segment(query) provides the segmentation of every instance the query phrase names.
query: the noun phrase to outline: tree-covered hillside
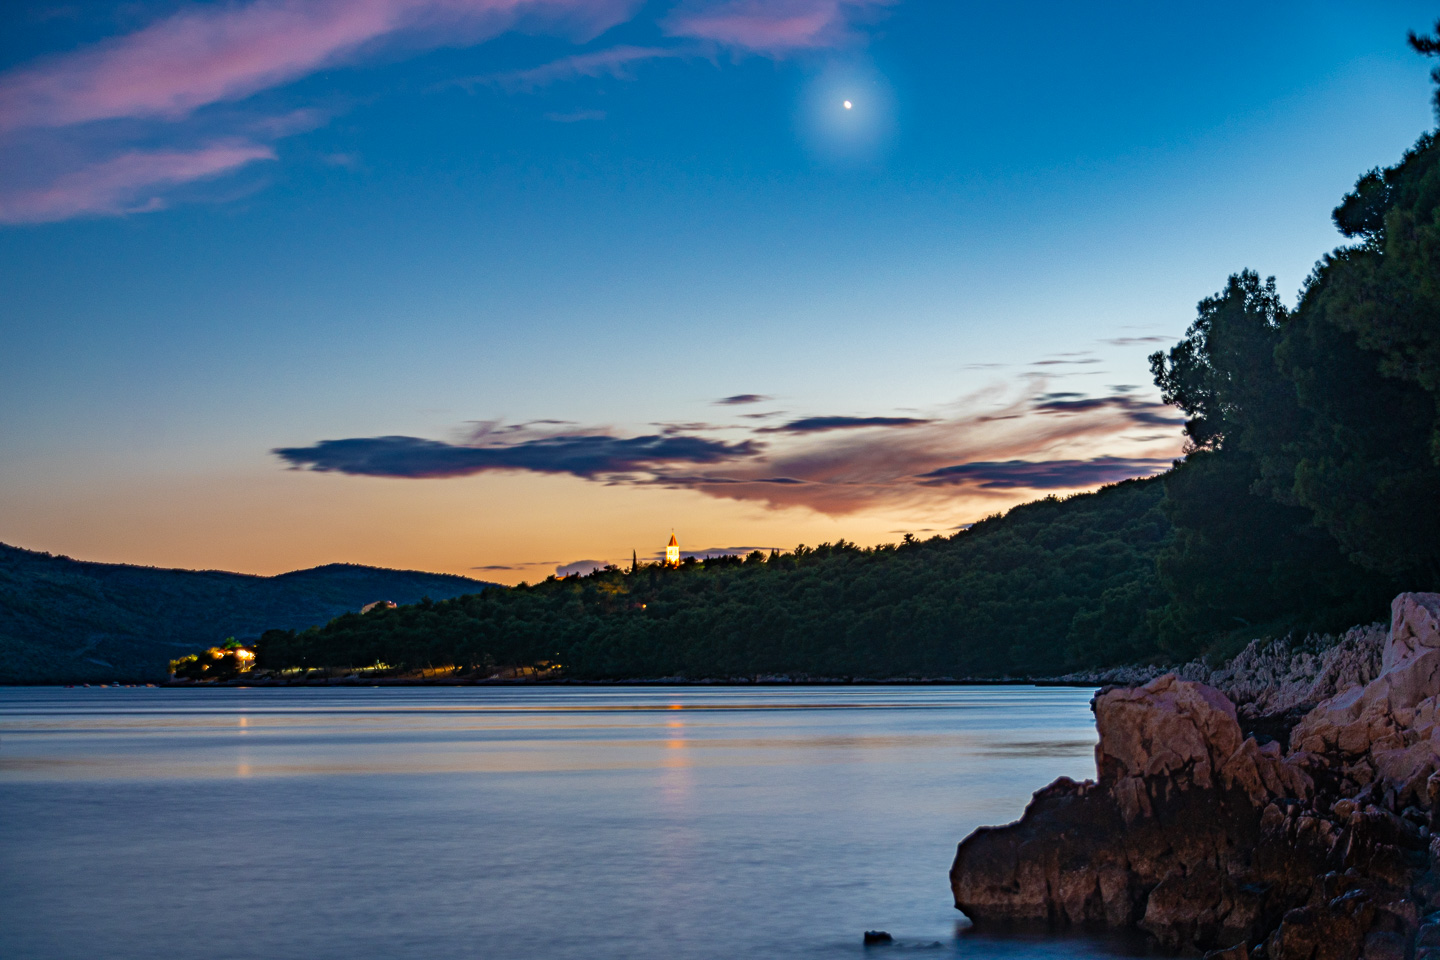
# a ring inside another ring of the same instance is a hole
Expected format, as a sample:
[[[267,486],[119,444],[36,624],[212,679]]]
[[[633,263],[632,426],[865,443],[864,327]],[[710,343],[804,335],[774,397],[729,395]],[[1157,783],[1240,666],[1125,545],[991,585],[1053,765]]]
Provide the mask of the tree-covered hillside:
[[[1085,496],[1033,502],[948,537],[866,549],[842,542],[787,553],[689,562],[676,569],[650,564],[629,572],[615,569],[428,604],[343,616],[320,630],[266,633],[260,646],[260,666],[366,666],[377,662],[413,669],[431,664],[473,667],[557,661],[571,678],[678,677],[699,678],[785,674],[819,676],[961,676],[1050,673],[1102,660],[1121,662],[1147,654],[1144,620],[1155,582],[1155,555],[1167,538],[1168,524],[1158,508],[1164,490],[1158,481],[1129,481]]]
[[[301,628],[325,622],[343,612],[377,600],[413,602],[425,596],[450,597],[481,590],[487,583],[458,576],[337,564],[268,577],[211,571],[171,570],[140,566],[82,562],[0,544],[0,683],[67,682],[99,680],[164,679],[168,660],[231,637],[252,638],[271,627]]]

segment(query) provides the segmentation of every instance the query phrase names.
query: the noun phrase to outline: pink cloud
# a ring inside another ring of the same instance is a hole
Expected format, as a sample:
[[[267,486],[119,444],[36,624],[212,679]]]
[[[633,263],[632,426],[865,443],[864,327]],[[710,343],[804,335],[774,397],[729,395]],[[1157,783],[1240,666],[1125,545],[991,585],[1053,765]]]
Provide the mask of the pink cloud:
[[[464,83],[489,82],[511,89],[532,89],[554,82],[582,76],[589,77],[608,76],[627,77],[627,67],[633,63],[654,59],[682,57],[684,53],[676,49],[622,45],[599,51],[566,57],[534,68],[479,78]]]
[[[689,10],[671,18],[666,30],[672,35],[704,40],[775,56],[795,51],[837,47],[851,41],[856,37],[851,28],[851,18],[870,9],[889,5],[893,0],[732,0],[724,3]]]
[[[165,205],[157,191],[176,185],[221,175],[256,161],[276,159],[270,146],[241,142],[214,143],[192,150],[131,151],[63,174],[44,186],[0,191],[0,222],[13,223],[51,222],[89,214],[112,214],[158,209]]]
[[[66,126],[110,118],[180,118],[207,104],[241,99],[345,60],[400,32],[423,34],[432,46],[472,43],[501,32],[526,14],[580,23],[593,33],[628,17],[634,0],[256,0],[244,5],[213,5],[182,11],[138,31],[13,70],[0,77],[0,130]]]

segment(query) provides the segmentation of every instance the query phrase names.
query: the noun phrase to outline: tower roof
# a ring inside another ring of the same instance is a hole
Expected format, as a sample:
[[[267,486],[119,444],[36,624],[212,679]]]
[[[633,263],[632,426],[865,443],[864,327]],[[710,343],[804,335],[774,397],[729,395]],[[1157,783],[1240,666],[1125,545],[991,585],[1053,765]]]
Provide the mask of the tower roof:
[[[673,532],[669,542],[668,546],[678,546],[678,542]]]

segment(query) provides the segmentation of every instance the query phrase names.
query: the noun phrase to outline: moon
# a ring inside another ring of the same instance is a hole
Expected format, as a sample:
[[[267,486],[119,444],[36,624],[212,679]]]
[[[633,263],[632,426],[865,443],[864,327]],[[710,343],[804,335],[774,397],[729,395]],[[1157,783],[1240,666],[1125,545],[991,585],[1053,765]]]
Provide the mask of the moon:
[[[852,102],[848,100],[844,100],[843,105],[844,109],[849,110],[853,108]]]

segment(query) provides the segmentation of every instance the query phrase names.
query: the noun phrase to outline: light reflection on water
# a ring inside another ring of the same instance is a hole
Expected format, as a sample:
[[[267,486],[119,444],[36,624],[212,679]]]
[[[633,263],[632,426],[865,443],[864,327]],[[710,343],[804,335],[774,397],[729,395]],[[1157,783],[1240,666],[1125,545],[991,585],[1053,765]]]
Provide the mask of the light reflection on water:
[[[1114,945],[1074,939],[958,937],[946,876],[955,843],[977,825],[1014,819],[1032,792],[1057,777],[1092,774],[1094,733],[1088,690],[1020,687],[644,688],[354,688],[222,690],[0,688],[0,890],[0,957],[219,958],[620,958],[859,957],[864,929],[887,929],[900,941],[890,951],[1028,960],[1113,953]]]

